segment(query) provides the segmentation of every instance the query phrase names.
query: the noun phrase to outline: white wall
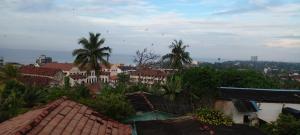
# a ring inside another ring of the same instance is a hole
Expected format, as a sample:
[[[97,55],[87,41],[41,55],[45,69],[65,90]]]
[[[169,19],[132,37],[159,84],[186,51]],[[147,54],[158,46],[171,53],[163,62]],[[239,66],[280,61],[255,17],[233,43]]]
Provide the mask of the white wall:
[[[295,109],[300,110],[300,104],[292,104],[276,103],[257,103],[260,109],[257,113],[258,117],[259,118],[267,122],[269,122],[276,121],[276,120],[281,112],[282,112],[282,108],[285,107],[290,107]]]

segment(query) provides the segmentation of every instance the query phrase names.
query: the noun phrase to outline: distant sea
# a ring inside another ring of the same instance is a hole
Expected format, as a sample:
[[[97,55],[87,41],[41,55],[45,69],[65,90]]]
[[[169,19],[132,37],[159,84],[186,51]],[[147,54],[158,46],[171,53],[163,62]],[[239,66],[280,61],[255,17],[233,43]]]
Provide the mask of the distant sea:
[[[52,57],[53,61],[62,62],[73,62],[74,58],[71,51],[56,51],[38,50],[12,49],[0,48],[0,57],[3,57],[5,62],[17,62],[23,64],[31,64],[35,63],[36,58],[41,55],[43,54],[47,56]],[[123,54],[116,54],[112,53],[111,57],[109,59],[110,62],[112,63],[116,63],[131,64],[135,64],[133,63],[134,53],[133,55]],[[204,62],[208,62],[213,63],[217,61],[217,59],[203,58],[195,58],[193,59],[199,61]]]

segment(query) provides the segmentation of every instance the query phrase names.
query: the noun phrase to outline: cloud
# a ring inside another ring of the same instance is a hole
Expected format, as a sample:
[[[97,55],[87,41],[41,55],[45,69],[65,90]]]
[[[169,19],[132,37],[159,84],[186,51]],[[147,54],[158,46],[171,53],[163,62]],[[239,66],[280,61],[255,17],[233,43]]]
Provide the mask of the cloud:
[[[6,48],[17,48],[55,50],[71,50],[78,47],[77,42],[78,38],[84,36],[88,36],[87,32],[100,32],[106,40],[105,44],[111,46],[115,53],[120,53],[133,54],[136,49],[150,47],[154,43],[154,50],[162,54],[168,51],[168,46],[173,39],[181,39],[191,46],[191,53],[197,57],[215,57],[218,55],[225,57],[247,58],[255,54],[257,50],[261,50],[260,55],[272,59],[274,49],[283,46],[286,53],[282,56],[290,59],[300,54],[289,52],[297,51],[295,41],[285,41],[294,39],[300,35],[299,19],[294,17],[289,18],[292,13],[296,13],[298,7],[290,3],[275,7],[276,4],[272,4],[262,1],[253,1],[251,6],[240,4],[234,2],[229,4],[227,0],[220,4],[218,0],[203,0],[199,1],[189,0],[185,0],[175,4],[170,8],[162,4],[144,0],[61,0],[57,1],[51,0],[26,0],[29,3],[24,3],[24,0],[0,0],[0,30],[0,46]],[[190,10],[189,7],[195,2],[205,4],[202,8]],[[224,11],[223,15],[218,15],[212,16],[209,14],[216,11]],[[200,13],[193,16],[188,15],[196,10]],[[285,5],[290,10],[283,10]],[[235,53],[237,48],[240,53]],[[1,8],[5,2],[5,8]],[[235,16],[228,15],[233,13]],[[205,14],[199,14],[205,11]],[[182,5],[179,3],[187,3]],[[223,8],[222,4],[226,4]],[[239,14],[241,12],[246,14]]]
[[[281,39],[279,40],[275,40],[270,42],[265,45],[268,47],[273,47],[288,48],[299,48],[300,46],[300,39]]]

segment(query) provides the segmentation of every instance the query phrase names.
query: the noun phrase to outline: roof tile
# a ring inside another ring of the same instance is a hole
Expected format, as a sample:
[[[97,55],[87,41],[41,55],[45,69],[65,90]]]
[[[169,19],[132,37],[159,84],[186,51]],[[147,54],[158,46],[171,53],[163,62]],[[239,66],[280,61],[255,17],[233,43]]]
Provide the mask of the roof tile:
[[[100,114],[81,104],[62,98],[51,103],[42,108],[31,111],[11,119],[0,124],[0,134],[3,135],[19,134],[38,135],[59,134],[68,135],[83,135],[87,135],[91,134],[96,135],[127,135],[131,134],[131,129],[129,126],[119,123],[104,116]]]

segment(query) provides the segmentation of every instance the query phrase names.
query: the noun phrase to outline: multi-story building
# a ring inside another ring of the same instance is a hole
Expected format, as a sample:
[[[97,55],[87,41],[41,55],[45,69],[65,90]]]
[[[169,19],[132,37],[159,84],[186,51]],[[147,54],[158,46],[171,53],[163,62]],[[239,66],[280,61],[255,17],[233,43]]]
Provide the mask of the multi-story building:
[[[258,56],[251,56],[251,62],[257,62],[258,60]]]
[[[163,84],[165,83],[167,79],[167,75],[168,75],[165,71],[156,69],[151,69],[145,68],[143,69],[139,69],[130,73],[130,82],[135,83],[140,83],[150,85],[157,83],[159,84]]]
[[[4,65],[4,58],[2,57],[0,57],[0,67],[3,67]]]
[[[41,55],[36,59],[36,63],[39,65],[42,65],[47,63],[51,63],[52,62],[52,58],[50,57],[45,56],[47,55]]]

